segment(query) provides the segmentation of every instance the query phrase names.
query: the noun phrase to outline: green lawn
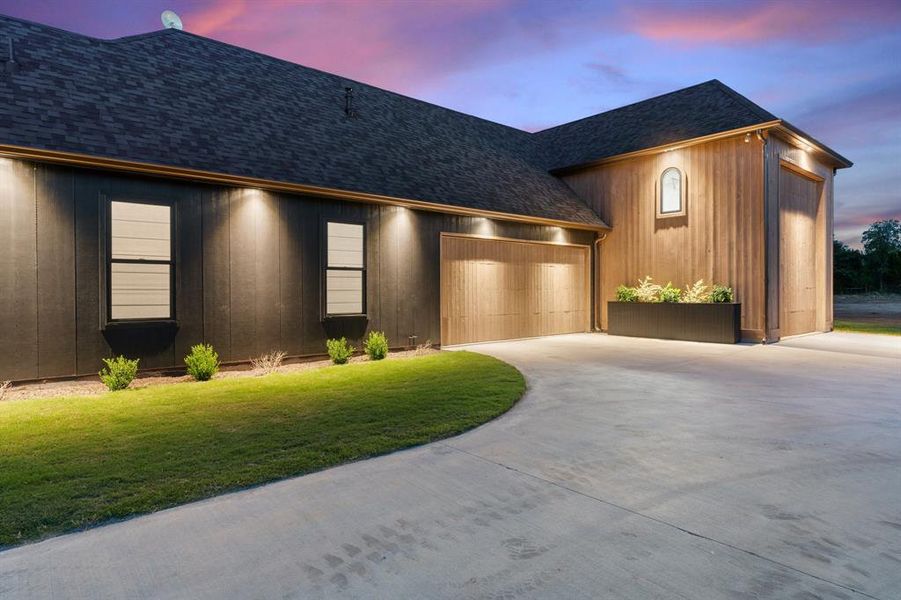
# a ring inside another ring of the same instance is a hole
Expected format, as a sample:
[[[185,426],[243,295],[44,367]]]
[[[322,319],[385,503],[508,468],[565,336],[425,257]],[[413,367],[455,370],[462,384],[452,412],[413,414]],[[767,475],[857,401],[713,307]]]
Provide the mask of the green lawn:
[[[417,358],[329,367],[305,372],[149,387],[88,397],[23,400],[0,403],[0,547],[132,515],[145,513],[248,486],[309,472],[454,435],[478,425],[508,410],[526,389],[522,375],[513,367],[493,358],[469,352],[445,352]]]
[[[839,320],[834,321],[834,329],[837,331],[880,334],[901,336],[901,327],[897,326]]]

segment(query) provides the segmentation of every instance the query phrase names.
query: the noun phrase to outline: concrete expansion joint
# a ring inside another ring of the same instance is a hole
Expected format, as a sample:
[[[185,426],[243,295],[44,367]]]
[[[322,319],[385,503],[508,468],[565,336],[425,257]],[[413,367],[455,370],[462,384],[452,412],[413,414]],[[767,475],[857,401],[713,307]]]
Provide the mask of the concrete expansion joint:
[[[695,532],[670,522],[627,507],[605,499],[594,496],[567,486],[563,484],[500,462],[495,461],[444,442],[436,442],[441,446],[481,461],[512,471],[518,474],[558,488],[565,491],[628,513],[653,522],[676,530],[680,532],[721,546],[739,552],[782,568],[872,600],[886,600],[846,585],[808,572],[742,547]]]

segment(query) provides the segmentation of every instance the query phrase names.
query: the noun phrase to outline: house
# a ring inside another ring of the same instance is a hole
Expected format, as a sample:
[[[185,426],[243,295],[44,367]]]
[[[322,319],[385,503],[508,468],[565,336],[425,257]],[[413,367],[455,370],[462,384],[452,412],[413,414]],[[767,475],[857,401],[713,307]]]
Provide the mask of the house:
[[[326,337],[360,338],[369,330],[384,330],[395,347],[427,342],[451,344],[606,329],[606,305],[617,285],[648,275],[683,286],[700,278],[731,284],[742,307],[742,334],[757,341],[832,328],[831,255],[834,173],[849,160],[715,80],[536,133],[518,130],[175,29],[112,40],[100,40],[21,20],[0,16],[0,340],[0,379],[21,380],[96,373],[104,356],[140,357],[145,368],[178,366],[192,343],[212,343],[225,361],[243,361],[275,348],[294,356],[322,354]]]

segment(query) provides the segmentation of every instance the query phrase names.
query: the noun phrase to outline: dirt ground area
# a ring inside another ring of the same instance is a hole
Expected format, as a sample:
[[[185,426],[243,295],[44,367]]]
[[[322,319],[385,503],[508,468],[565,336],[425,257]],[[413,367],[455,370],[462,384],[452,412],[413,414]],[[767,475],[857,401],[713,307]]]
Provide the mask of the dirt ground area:
[[[73,380],[38,382],[12,385],[0,394],[0,400],[5,401],[30,398],[97,395],[107,392],[106,387],[96,377]],[[139,374],[129,388],[136,388],[190,381],[190,377],[186,375],[174,376],[159,373],[149,372]],[[274,371],[278,373],[289,373],[326,367],[331,365],[330,360],[324,360],[287,362]],[[251,369],[249,365],[223,367],[213,378],[220,379],[239,377],[251,377],[265,375],[263,371]],[[389,353],[388,360],[403,359],[440,351],[433,348],[421,348],[413,350]],[[350,363],[365,362],[368,358],[362,355],[350,359]]]
[[[834,319],[838,320],[889,326],[901,326],[901,294],[860,294],[856,295],[835,295],[834,300]]]

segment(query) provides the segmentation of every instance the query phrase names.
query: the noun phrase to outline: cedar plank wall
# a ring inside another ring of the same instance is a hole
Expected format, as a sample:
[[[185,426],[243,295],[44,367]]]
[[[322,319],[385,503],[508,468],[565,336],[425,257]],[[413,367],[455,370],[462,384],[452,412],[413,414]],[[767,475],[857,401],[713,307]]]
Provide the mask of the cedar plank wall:
[[[834,217],[834,180],[832,168],[816,158],[813,154],[802,149],[777,136],[773,135],[768,138],[766,149],[767,189],[768,251],[767,258],[768,301],[767,340],[775,341],[780,338],[780,299],[781,293],[780,272],[779,189],[780,161],[784,160],[823,179],[821,187],[821,196],[816,225],[817,297],[817,310],[816,327],[818,331],[831,331],[833,327],[833,267],[832,244]]]
[[[764,179],[762,143],[753,135],[747,144],[743,136],[723,139],[647,156],[612,162],[564,175],[563,179],[587,202],[612,229],[601,244],[599,293],[602,330],[607,328],[607,300],[615,300],[615,289],[619,284],[636,285],[639,278],[649,275],[661,286],[669,281],[680,288],[702,278],[708,283],[717,282],[732,286],[742,307],[741,327],[743,337],[759,341],[764,335]],[[656,218],[656,185],[662,171],[669,166],[678,166],[687,178],[687,214],[683,217]]]
[[[275,348],[292,355],[324,354],[324,338],[345,335],[357,343],[368,329],[385,330],[392,346],[406,346],[409,334],[418,336],[418,343],[440,341],[439,265],[441,232],[471,233],[534,240],[591,244],[595,233],[382,206],[125,175],[0,158],[0,327],[0,379],[15,380],[97,373],[103,358],[119,352],[141,358],[141,368],[179,366],[191,345],[205,340],[214,345],[223,361],[241,361]],[[100,302],[103,295],[99,207],[101,197],[116,199],[169,198],[176,203],[176,311],[180,327],[175,335],[149,331],[106,334],[100,328]],[[320,320],[320,218],[367,221],[367,301],[370,320],[341,319],[325,324]]]

